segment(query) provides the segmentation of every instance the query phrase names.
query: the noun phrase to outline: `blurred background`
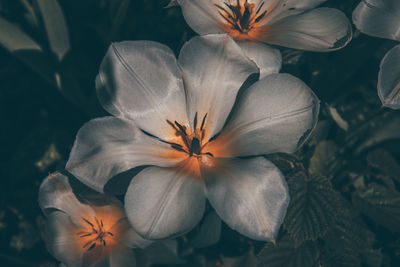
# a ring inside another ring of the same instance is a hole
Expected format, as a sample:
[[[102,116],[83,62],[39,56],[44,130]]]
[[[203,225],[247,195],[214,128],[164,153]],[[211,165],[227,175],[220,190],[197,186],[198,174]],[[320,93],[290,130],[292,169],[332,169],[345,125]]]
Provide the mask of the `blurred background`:
[[[283,59],[282,72],[291,73],[306,82],[315,92],[321,100],[320,120],[310,141],[295,155],[274,154],[266,156],[280,167],[287,177],[291,195],[291,203],[276,246],[254,241],[242,236],[228,228],[210,208],[199,226],[183,237],[154,244],[144,251],[137,251],[138,266],[271,266],[275,267],[346,266],[400,266],[400,112],[382,107],[377,95],[376,86],[380,60],[395,42],[365,36],[355,30],[353,41],[344,49],[331,53],[313,53],[281,48]],[[169,0],[0,0],[0,229],[0,266],[58,266],[58,262],[47,252],[42,236],[45,219],[37,204],[38,187],[43,179],[50,173],[64,168],[77,131],[84,122],[96,117],[107,115],[98,102],[93,81],[109,43],[125,40],[151,40],[163,43],[178,53],[182,44],[196,34],[185,23],[179,7],[165,8]],[[360,0],[329,0],[323,5],[343,10],[349,18]]]

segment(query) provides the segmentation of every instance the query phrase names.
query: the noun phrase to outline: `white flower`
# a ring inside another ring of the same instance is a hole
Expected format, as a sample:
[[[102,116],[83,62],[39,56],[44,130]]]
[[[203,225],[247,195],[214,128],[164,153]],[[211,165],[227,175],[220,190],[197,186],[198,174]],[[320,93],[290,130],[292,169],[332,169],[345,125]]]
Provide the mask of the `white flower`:
[[[67,177],[59,173],[55,173],[48,176],[42,183],[39,192],[39,204],[43,211],[47,216],[46,242],[48,249],[52,255],[64,264],[68,266],[113,266],[118,267],[131,266],[135,266],[135,257],[132,247],[146,247],[151,242],[142,238],[132,230],[128,222],[121,203],[115,198],[103,196],[97,196],[86,203],[82,203],[75,195],[71,189],[69,181]]]
[[[173,0],[169,6],[180,4],[185,21],[196,32],[201,35],[213,33],[227,33],[238,42],[247,56],[256,63],[260,70],[260,78],[279,70],[281,59],[279,51],[264,44],[278,45],[298,49],[323,52],[336,50],[342,48],[351,40],[352,34],[351,24],[347,18],[341,11],[330,8],[314,8],[327,0]]]
[[[240,47],[227,35],[216,34],[193,38],[184,45],[177,61],[171,50],[160,44],[147,41],[125,42],[112,44],[103,61],[96,81],[98,96],[104,108],[115,117],[96,118],[84,125],[79,131],[66,168],[87,185],[102,192],[112,177],[137,166],[149,165],[132,179],[125,197],[125,207],[130,223],[137,232],[147,239],[160,239],[180,235],[192,229],[202,218],[207,198],[218,214],[230,227],[251,238],[259,240],[274,240],[285,215],[289,200],[287,185],[281,172],[269,161],[260,155],[277,152],[293,152],[304,143],[317,121],[319,106],[319,100],[306,85],[298,79],[286,74],[272,74],[255,83],[237,96],[240,88],[250,74],[259,73],[256,65],[243,54]]]
[[[368,35],[376,37],[400,41],[400,1],[396,0],[362,0],[353,12],[353,22],[360,31]],[[397,45],[389,51],[381,61],[378,82],[378,95],[383,105],[393,109],[400,109],[400,45]]]

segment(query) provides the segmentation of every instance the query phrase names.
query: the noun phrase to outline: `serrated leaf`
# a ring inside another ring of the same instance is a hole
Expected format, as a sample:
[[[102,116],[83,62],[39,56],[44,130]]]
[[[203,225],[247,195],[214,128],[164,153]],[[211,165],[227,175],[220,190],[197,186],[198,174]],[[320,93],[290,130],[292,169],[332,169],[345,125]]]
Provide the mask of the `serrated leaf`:
[[[48,39],[51,49],[57,56],[59,61],[61,61],[70,48],[70,43],[68,30],[63,12],[57,0],[37,0],[38,5],[41,12]]]
[[[12,23],[1,17],[0,18],[0,44],[5,47],[8,51],[13,52],[20,50],[30,50],[37,51],[41,52],[42,50],[39,44],[35,41],[28,35],[24,32],[16,25]]]
[[[331,267],[352,267],[361,266],[362,263],[372,266],[364,260],[368,258],[368,254],[372,249],[372,245],[374,241],[374,236],[366,227],[363,222],[357,214],[356,211],[352,209],[350,204],[342,197],[340,195],[336,195],[335,204],[336,202],[338,213],[331,227],[323,239],[324,245],[321,255],[321,260],[322,266]]]
[[[359,208],[362,213],[369,217],[378,224],[383,226],[394,232],[400,232],[400,193],[394,190],[390,190],[383,186],[378,184],[373,183],[353,194],[353,202],[355,206]]]
[[[286,235],[275,245],[268,244],[259,254],[259,262],[258,267],[283,267],[281,266],[290,267],[312,267],[316,265],[316,261],[319,254],[317,246],[312,242],[307,242],[298,247],[294,247],[294,241],[289,237],[291,236]]]
[[[321,141],[316,147],[313,155],[310,160],[309,169],[309,173],[312,175],[320,175],[330,177],[332,177],[335,166],[335,161],[337,156],[338,148],[336,144],[332,141]]]
[[[293,239],[294,239],[296,246],[308,240],[315,240],[325,234],[329,225],[333,218],[335,213],[334,201],[333,201],[335,193],[331,186],[330,182],[326,178],[319,176],[315,176],[308,178],[305,173],[296,176],[288,181],[291,199],[283,225]]]
[[[220,237],[221,231],[221,221],[219,217],[216,213],[217,212],[212,211],[206,215],[203,221],[200,226],[199,230],[191,241],[190,244],[195,248],[201,248],[213,245],[218,242]]]

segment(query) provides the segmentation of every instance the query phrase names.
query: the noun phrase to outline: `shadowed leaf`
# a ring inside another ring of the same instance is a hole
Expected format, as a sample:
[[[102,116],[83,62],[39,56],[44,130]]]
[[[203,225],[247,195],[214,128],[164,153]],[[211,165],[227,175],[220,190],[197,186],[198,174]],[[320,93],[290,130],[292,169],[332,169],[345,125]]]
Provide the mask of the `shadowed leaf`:
[[[308,240],[315,240],[325,234],[329,225],[333,218],[335,213],[334,200],[335,193],[331,186],[330,182],[326,178],[319,176],[315,176],[308,178],[304,172],[289,180],[289,186],[291,199],[287,214],[284,223],[284,227],[294,239],[296,246],[297,246]]]
[[[59,61],[61,61],[66,53],[69,51],[70,47],[69,35],[68,30],[64,16],[63,12],[57,0],[37,0],[38,5],[41,12],[50,46],[52,51],[57,55]]]

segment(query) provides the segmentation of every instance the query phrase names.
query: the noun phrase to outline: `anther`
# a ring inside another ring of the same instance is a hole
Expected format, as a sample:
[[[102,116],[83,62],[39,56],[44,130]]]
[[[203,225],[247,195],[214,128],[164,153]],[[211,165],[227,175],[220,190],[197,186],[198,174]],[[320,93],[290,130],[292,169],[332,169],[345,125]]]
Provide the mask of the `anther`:
[[[194,129],[196,129],[197,125],[197,118],[198,114],[196,111],[194,119]]]
[[[207,115],[209,114],[207,112],[203,118],[202,123],[200,129],[202,132],[203,130],[203,129]]]

